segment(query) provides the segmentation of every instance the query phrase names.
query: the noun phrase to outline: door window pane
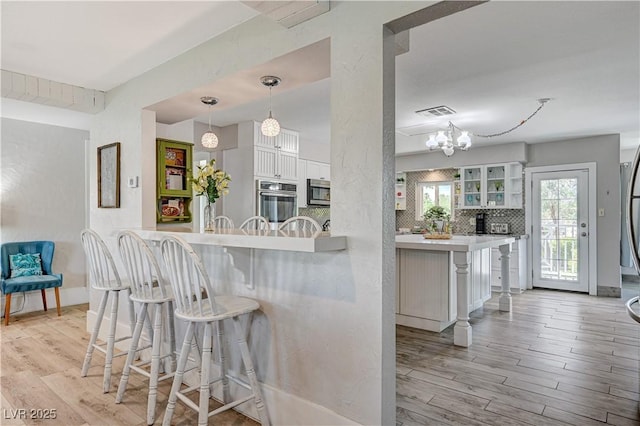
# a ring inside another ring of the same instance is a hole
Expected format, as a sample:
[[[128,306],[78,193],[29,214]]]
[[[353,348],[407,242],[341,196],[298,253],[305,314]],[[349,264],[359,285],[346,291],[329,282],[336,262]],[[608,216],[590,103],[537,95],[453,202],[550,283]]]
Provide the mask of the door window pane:
[[[540,208],[541,226],[540,244],[541,256],[541,274],[542,278],[554,280],[573,281],[578,281],[577,261],[578,255],[577,177],[568,179],[553,179],[540,181],[541,202]]]

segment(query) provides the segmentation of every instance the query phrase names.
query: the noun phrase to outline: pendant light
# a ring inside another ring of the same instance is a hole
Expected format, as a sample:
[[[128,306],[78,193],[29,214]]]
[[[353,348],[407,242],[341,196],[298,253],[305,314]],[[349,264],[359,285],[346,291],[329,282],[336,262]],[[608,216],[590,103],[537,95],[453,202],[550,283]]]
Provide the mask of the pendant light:
[[[212,149],[218,147],[218,137],[213,131],[211,127],[211,107],[217,104],[219,100],[217,98],[209,96],[205,96],[200,98],[201,102],[209,107],[208,127],[208,131],[203,134],[201,139],[201,143],[203,147]]]
[[[266,136],[271,137],[277,136],[280,132],[280,124],[276,119],[272,117],[271,98],[271,94],[272,88],[278,85],[281,81],[280,77],[272,76],[264,76],[260,78],[260,82],[265,86],[269,88],[269,117],[262,122],[261,129],[262,134]]]

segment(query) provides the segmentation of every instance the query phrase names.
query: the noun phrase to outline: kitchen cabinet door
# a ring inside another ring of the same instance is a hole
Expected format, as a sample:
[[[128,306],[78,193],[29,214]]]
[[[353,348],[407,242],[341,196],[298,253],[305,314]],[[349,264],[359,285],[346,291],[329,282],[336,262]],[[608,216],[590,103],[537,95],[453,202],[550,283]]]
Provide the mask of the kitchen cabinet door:
[[[484,166],[476,166],[474,167],[466,167],[461,169],[461,183],[462,197],[461,208],[472,209],[476,209],[484,207],[485,203],[485,193],[484,189],[485,185],[484,172]]]
[[[522,165],[518,163],[503,163],[497,164],[473,166],[461,168],[460,187],[460,196],[458,208],[467,209],[474,209],[493,208],[497,209],[508,208],[522,208]]]
[[[297,154],[287,152],[279,151],[277,157],[277,175],[278,179],[291,181],[295,181],[297,184],[298,174],[298,158]]]
[[[307,163],[307,179],[324,180],[330,180],[330,164],[324,163],[308,160]]]
[[[299,150],[299,140],[298,133],[296,132],[284,129],[281,129],[280,134],[274,138],[275,140],[275,147],[281,151],[294,154],[298,154]]]
[[[254,173],[256,177],[269,178],[273,179],[278,177],[277,168],[277,150],[256,147],[254,154]]]

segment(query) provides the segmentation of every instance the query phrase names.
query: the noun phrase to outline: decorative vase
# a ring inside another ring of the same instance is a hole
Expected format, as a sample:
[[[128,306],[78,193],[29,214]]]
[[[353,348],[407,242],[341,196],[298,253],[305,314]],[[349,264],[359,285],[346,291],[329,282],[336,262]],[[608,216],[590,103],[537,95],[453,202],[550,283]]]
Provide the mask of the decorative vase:
[[[215,232],[215,203],[207,202],[204,208],[204,232]]]

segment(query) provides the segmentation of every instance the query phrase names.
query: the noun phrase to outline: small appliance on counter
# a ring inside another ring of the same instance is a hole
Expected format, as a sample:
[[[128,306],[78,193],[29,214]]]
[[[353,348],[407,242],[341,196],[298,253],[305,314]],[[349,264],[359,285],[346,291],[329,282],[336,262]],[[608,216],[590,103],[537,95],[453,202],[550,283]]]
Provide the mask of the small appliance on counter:
[[[477,213],[476,216],[476,231],[475,229],[476,234],[486,234],[486,213]]]
[[[509,234],[510,232],[508,223],[491,223],[490,226],[490,233],[493,234]]]

